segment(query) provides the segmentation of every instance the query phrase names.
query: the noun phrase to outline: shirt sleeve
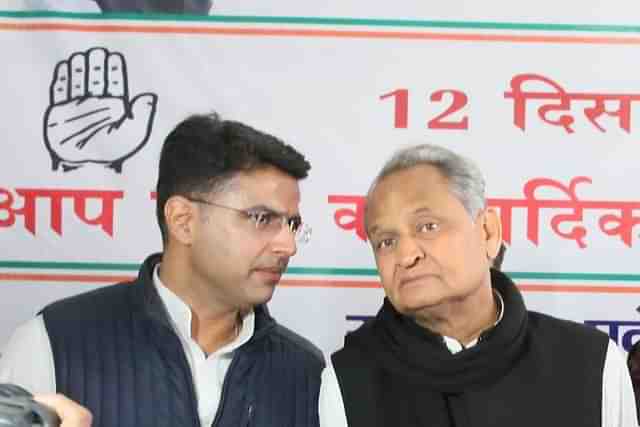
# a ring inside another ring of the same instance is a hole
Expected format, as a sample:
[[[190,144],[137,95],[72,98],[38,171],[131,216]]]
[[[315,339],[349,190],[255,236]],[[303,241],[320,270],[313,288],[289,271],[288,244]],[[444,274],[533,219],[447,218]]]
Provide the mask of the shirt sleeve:
[[[335,371],[331,363],[330,358],[326,357],[326,366],[322,373],[320,394],[319,401],[319,411],[320,427],[348,427],[343,401],[340,388]]]
[[[603,374],[602,407],[602,427],[638,427],[638,422],[635,398],[629,372],[622,353],[616,344],[610,340],[607,351]]]
[[[23,324],[15,330],[2,352],[0,359],[0,383],[12,383],[23,387],[33,393],[55,393],[56,389],[54,362],[50,343],[41,314]]]

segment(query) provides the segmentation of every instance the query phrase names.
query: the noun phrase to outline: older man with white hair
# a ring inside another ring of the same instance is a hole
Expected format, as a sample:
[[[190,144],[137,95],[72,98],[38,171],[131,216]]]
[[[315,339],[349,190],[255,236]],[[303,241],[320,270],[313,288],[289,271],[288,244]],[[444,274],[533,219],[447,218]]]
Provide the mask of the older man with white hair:
[[[472,162],[442,147],[422,144],[399,151],[385,165],[368,192],[365,223],[386,297],[378,315],[346,338],[344,348],[332,355],[332,365],[323,374],[321,397],[321,425],[335,427],[404,427],[415,426],[444,427],[528,427],[553,426],[608,427],[637,426],[635,404],[629,375],[619,350],[606,334],[593,328],[527,310],[520,293],[508,276],[492,268],[502,242],[499,215],[486,205],[484,177]]]

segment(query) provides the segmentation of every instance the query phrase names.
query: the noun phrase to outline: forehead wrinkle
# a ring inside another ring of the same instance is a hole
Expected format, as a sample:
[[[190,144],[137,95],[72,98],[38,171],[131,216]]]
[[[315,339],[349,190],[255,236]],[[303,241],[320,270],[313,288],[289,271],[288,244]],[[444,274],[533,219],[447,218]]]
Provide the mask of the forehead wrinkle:
[[[433,212],[435,211],[428,207],[420,207],[416,209],[410,214],[415,215],[417,215],[425,213],[430,213],[428,214],[435,213]]]

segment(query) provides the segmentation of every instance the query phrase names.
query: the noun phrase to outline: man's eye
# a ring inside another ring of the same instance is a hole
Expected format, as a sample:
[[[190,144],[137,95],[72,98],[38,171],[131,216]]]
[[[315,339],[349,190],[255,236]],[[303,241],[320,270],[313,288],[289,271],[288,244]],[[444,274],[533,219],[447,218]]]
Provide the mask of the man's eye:
[[[289,218],[287,222],[289,229],[292,233],[297,233],[300,228],[302,224],[302,220],[300,216],[296,216]]]
[[[438,224],[434,222],[425,222],[427,223],[423,223],[419,224],[417,228],[419,232],[428,233],[432,233],[438,231],[440,228],[439,224]]]
[[[254,221],[257,227],[262,228],[268,226],[272,221],[274,216],[272,213],[264,211],[260,211],[262,212],[253,212],[249,214],[251,219]]]
[[[394,239],[388,238],[387,239],[383,239],[379,241],[376,245],[376,249],[378,250],[382,250],[390,248],[394,243]]]

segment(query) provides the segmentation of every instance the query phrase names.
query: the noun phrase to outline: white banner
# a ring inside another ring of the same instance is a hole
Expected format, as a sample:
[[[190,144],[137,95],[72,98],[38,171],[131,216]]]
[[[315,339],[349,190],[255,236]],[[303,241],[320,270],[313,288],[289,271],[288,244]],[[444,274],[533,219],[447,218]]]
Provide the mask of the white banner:
[[[216,110],[223,116],[277,135],[303,152],[312,162],[311,176],[303,183],[302,214],[315,230],[310,244],[300,248],[270,306],[281,322],[311,339],[327,352],[338,349],[346,332],[377,311],[383,296],[361,222],[362,195],[386,158],[399,147],[426,142],[441,144],[476,160],[487,176],[489,203],[500,209],[508,250],[503,268],[519,283],[530,308],[603,328],[625,348],[635,341],[640,274],[636,274],[640,227],[640,191],[634,183],[640,169],[640,60],[636,54],[640,30],[624,26],[624,14],[610,26],[587,20],[599,10],[593,7],[593,13],[567,23],[406,20],[377,11],[364,20],[321,12],[296,16],[189,16],[76,14],[64,12],[0,12],[0,50],[3,54],[0,112],[4,138],[0,174],[0,343],[7,339],[12,329],[54,299],[134,276],[141,260],[161,248],[153,195],[159,149],[169,130],[189,114]],[[90,113],[102,115],[98,126],[83,122]],[[122,121],[116,133],[104,131],[113,121]]]

